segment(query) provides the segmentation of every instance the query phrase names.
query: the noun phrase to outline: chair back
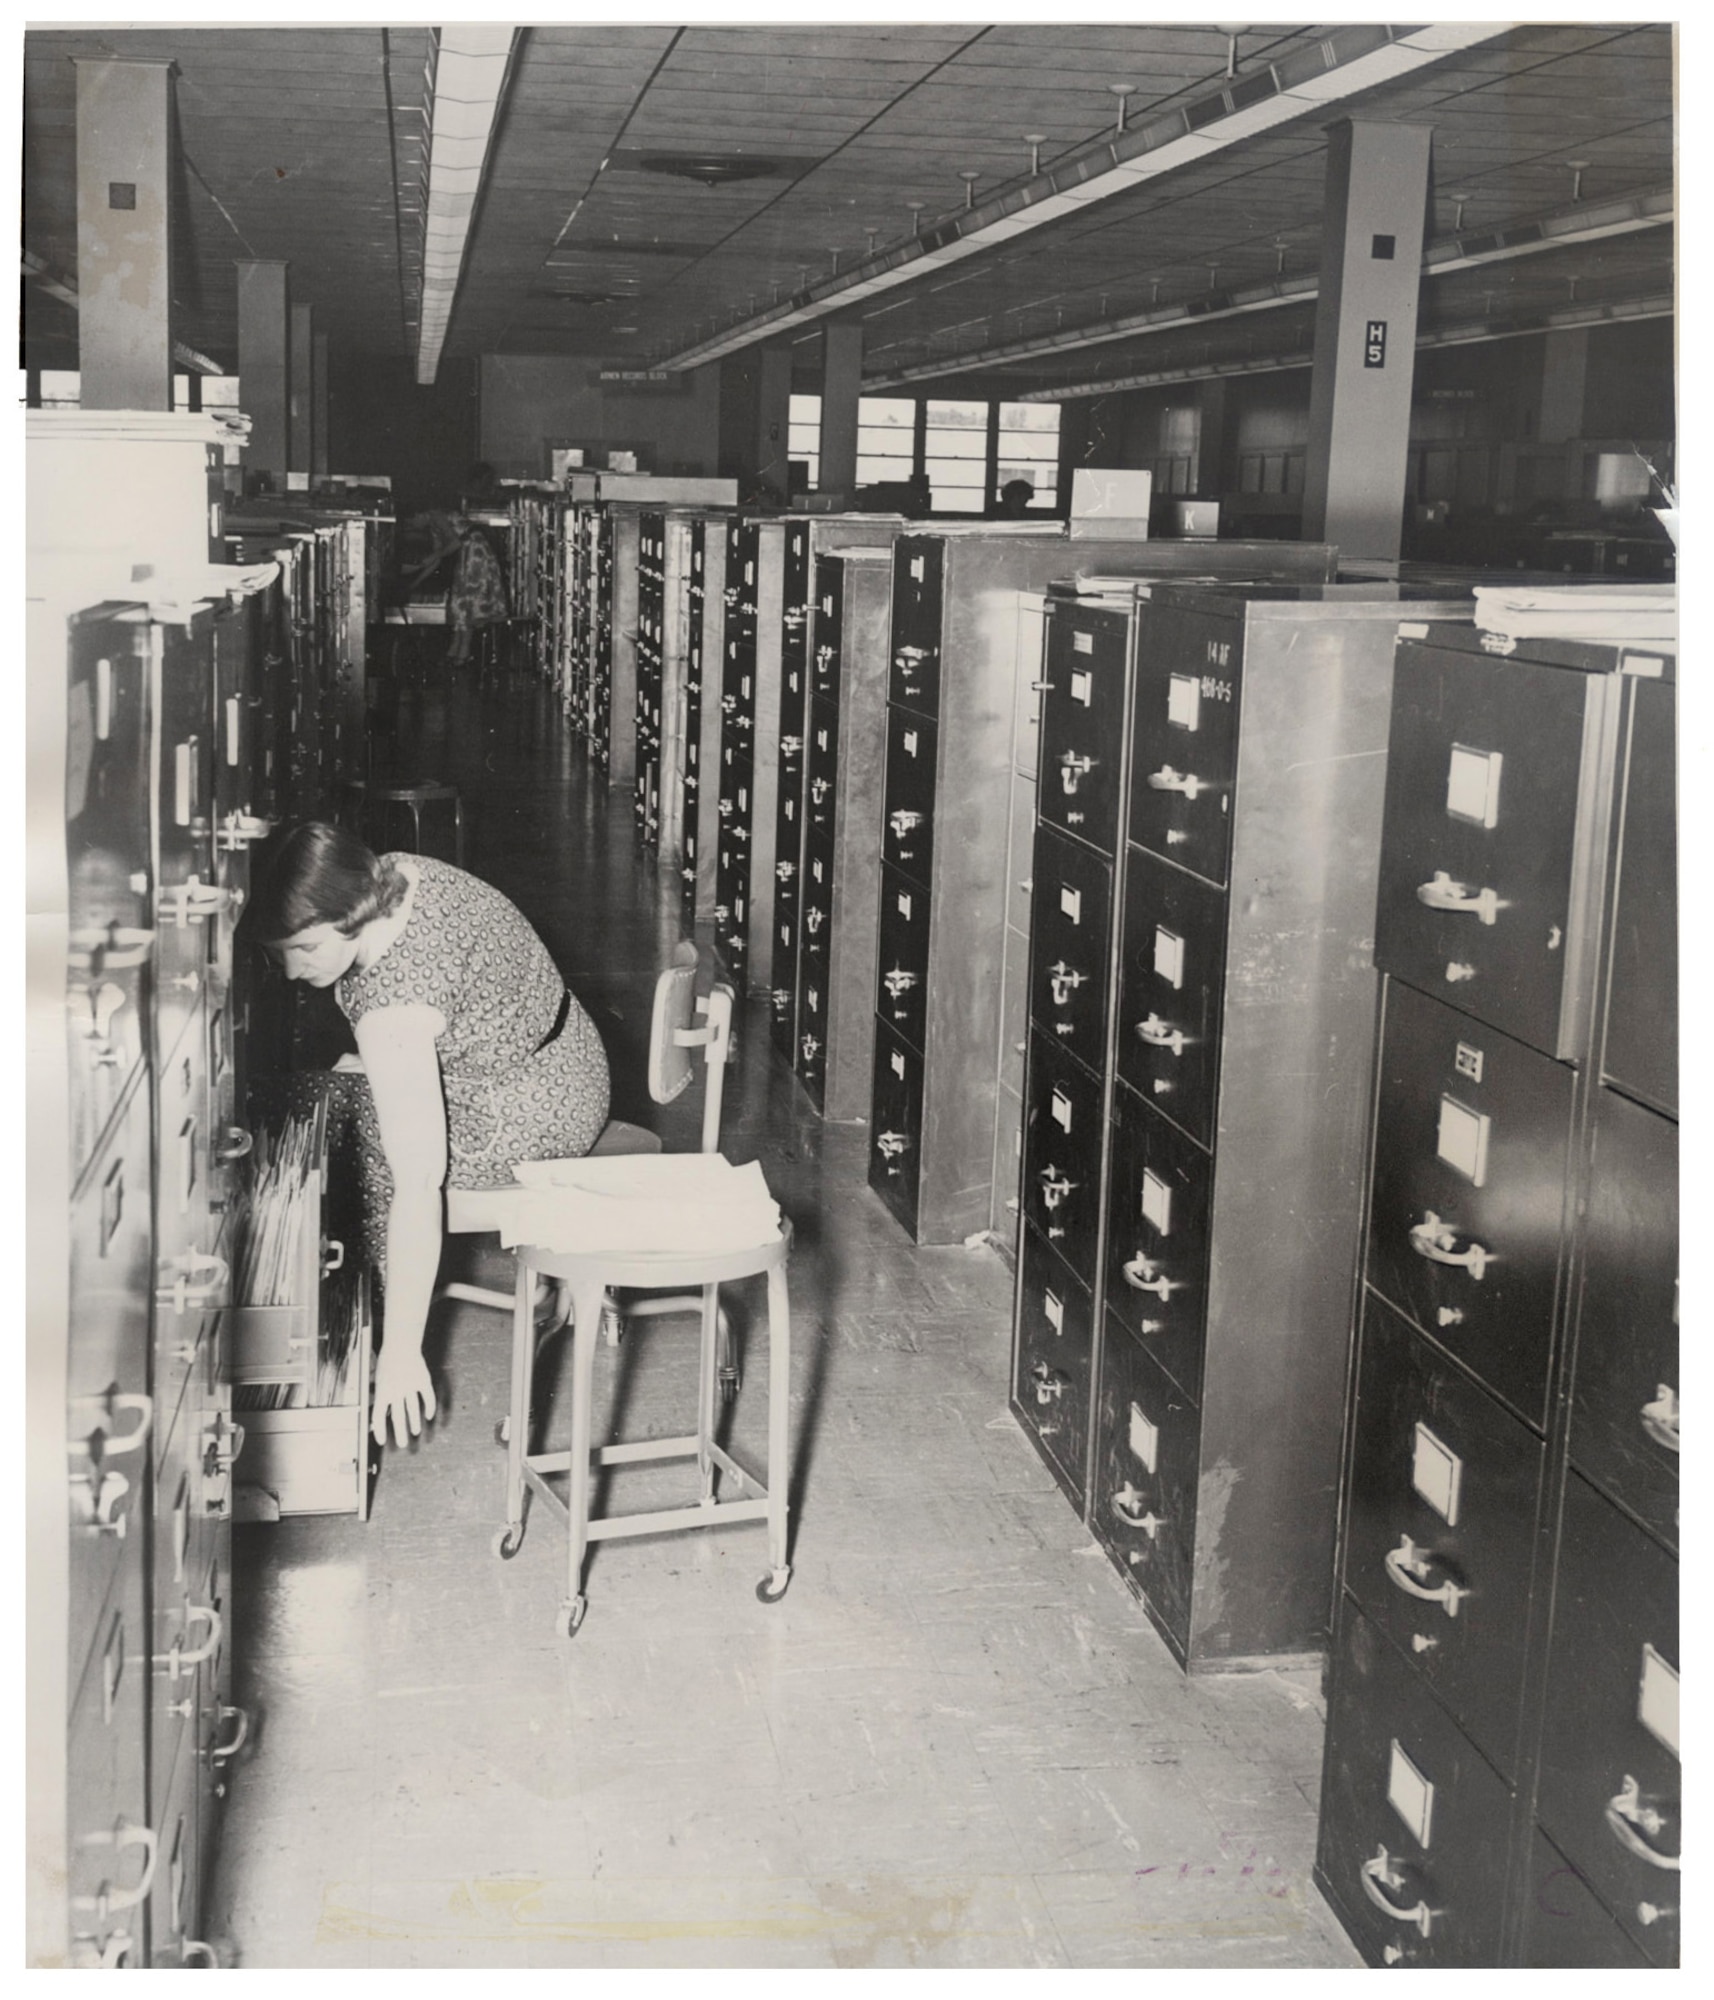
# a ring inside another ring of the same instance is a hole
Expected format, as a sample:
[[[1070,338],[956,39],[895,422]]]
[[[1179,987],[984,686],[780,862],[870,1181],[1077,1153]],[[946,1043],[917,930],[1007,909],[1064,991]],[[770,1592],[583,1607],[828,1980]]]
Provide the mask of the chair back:
[[[680,941],[672,962],[657,978],[652,1012],[648,1076],[651,1099],[662,1104],[676,1100],[689,1085],[695,1065],[692,1050],[702,1049],[705,1077],[701,1151],[718,1152],[724,1073],[729,1054],[733,993],[731,987],[718,982],[705,1000],[694,994],[700,959],[694,943]],[[701,1026],[692,1025],[695,1017],[703,1017]]]

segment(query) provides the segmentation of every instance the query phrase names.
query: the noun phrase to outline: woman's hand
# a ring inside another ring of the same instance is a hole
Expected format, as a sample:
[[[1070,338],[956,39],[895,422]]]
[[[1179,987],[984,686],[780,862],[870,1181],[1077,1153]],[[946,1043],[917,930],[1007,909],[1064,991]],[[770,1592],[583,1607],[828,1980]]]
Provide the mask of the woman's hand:
[[[377,1444],[386,1445],[389,1419],[393,1429],[395,1443],[401,1446],[420,1433],[424,1424],[435,1419],[437,1405],[430,1375],[420,1350],[393,1348],[384,1340],[375,1362],[373,1388],[372,1435]]]

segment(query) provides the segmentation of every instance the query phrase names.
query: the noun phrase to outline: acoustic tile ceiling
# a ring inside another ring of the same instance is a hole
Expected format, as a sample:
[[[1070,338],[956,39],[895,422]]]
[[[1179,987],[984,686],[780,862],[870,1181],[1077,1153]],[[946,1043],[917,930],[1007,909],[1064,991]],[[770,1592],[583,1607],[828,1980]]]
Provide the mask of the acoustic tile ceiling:
[[[541,25],[518,30],[444,352],[575,354],[615,368],[686,366],[714,347],[789,339],[806,383],[817,371],[820,327],[832,311],[863,324],[866,380],[1021,394],[1306,356],[1319,260],[1327,123],[1342,115],[1428,124],[1435,134],[1422,324],[1428,338],[1670,309],[1673,292],[1673,32],[1667,24],[1518,25],[1291,115],[1227,141],[986,247],[984,219],[1110,164],[1143,127],[1204,128],[1342,56],[1338,36],[1405,37],[1429,31],[1046,23],[810,27]],[[179,135],[175,288],[179,338],[228,367],[235,362],[235,258],[287,258],[293,296],[342,349],[414,353],[437,30],[424,27],[59,29],[25,37],[23,249],[66,285],[76,282],[74,57],[104,55],[174,61]],[[72,308],[29,286],[25,326],[33,357],[54,365],[75,338]],[[959,261],[906,271],[900,261],[965,226],[976,226]],[[789,328],[768,321],[794,302],[807,302]],[[881,271],[885,290],[852,282]]]

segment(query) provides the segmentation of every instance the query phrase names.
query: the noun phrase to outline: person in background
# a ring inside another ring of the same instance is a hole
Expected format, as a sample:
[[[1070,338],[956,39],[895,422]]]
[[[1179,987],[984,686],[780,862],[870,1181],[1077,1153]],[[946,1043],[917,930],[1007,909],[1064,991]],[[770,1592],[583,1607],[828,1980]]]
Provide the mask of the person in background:
[[[527,919],[502,893],[474,876],[424,855],[374,852],[330,823],[305,822],[283,835],[242,919],[248,933],[294,980],[329,989],[354,1029],[359,1053],[336,1067],[355,1070],[356,1127],[363,1172],[367,1255],[385,1294],[374,1380],[372,1435],[402,1444],[436,1416],[436,1396],[421,1348],[444,1235],[443,1189],[509,1186],[518,1161],[578,1157],[589,1151],[605,1126],[609,1100],[609,1066],[600,1036]]]
[[[1001,518],[1012,519],[1023,518],[1028,512],[1034,497],[1034,488],[1029,480],[1020,477],[1009,480],[1001,487],[998,502],[998,512]]]
[[[448,665],[461,666],[470,661],[478,628],[504,622],[510,613],[506,585],[498,557],[480,526],[462,514],[432,510],[419,519],[432,545],[428,558],[404,576],[407,593],[455,554],[457,559],[450,572],[448,591],[448,622],[451,634],[446,658]]]

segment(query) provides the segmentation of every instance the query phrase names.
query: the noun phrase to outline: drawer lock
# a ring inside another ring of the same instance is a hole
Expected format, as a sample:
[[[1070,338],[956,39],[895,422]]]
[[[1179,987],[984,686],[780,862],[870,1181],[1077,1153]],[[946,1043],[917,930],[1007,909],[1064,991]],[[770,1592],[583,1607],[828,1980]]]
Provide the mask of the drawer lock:
[[[1401,1908],[1387,1892],[1400,1893],[1406,1888],[1405,1881],[1383,1845],[1375,1856],[1360,1865],[1360,1877],[1364,1894],[1372,1904],[1394,1920],[1415,1925],[1424,1939],[1431,1937],[1434,1912],[1420,1899],[1409,1909]]]
[[[1493,1255],[1482,1244],[1472,1242],[1463,1250],[1456,1249],[1457,1233],[1432,1211],[1427,1211],[1422,1221],[1412,1226],[1409,1233],[1411,1246],[1415,1253],[1429,1261],[1466,1270],[1474,1281],[1482,1280]]]
[[[1461,1601],[1472,1593],[1448,1579],[1436,1584],[1431,1583],[1433,1558],[1430,1552],[1419,1548],[1408,1534],[1402,1536],[1398,1547],[1387,1552],[1384,1563],[1389,1580],[1399,1589],[1419,1601],[1440,1604],[1449,1618],[1455,1618]]]
[[[1495,891],[1491,888],[1472,889],[1454,880],[1444,871],[1437,870],[1429,882],[1418,886],[1416,893],[1418,900],[1430,908],[1448,912],[1474,914],[1484,926],[1495,925],[1500,904]]]
[[[1665,1827],[1664,1816],[1643,1800],[1637,1779],[1626,1774],[1620,1793],[1608,1801],[1605,1808],[1606,1823],[1615,1840],[1631,1855],[1660,1870],[1676,1872],[1680,1870],[1680,1856],[1663,1853],[1651,1845],[1648,1836],[1657,1836]]]

